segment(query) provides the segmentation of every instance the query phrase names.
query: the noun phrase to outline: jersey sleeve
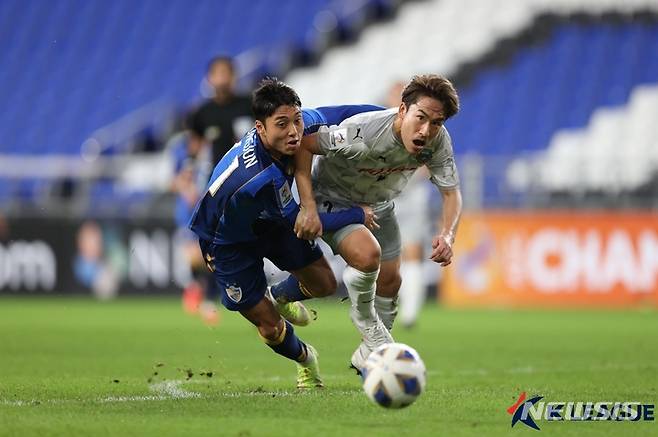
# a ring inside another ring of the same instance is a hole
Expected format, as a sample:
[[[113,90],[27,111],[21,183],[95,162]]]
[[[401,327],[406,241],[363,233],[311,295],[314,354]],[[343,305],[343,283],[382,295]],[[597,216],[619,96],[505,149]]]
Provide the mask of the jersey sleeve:
[[[328,213],[319,213],[319,217],[324,230],[329,231],[335,231],[350,224],[364,224],[365,220],[365,214],[362,208],[358,207],[354,207],[340,211]]]
[[[454,157],[452,142],[449,133],[444,127],[439,140],[439,145],[437,151],[427,165],[430,172],[430,179],[432,183],[440,189],[445,190],[453,189],[459,186],[459,176]]]
[[[364,141],[361,133],[363,129],[362,125],[347,122],[337,126],[330,127],[324,126],[318,130],[318,143],[321,153],[329,157],[336,156],[341,156],[348,159],[358,159],[367,154],[369,149],[367,145]]]
[[[314,109],[306,108],[302,109],[302,113],[304,124],[304,135],[312,134],[317,132],[321,126],[331,126],[338,125],[347,119],[355,115],[366,112],[381,110],[386,109],[380,106],[363,104],[364,105],[346,105],[319,107]]]

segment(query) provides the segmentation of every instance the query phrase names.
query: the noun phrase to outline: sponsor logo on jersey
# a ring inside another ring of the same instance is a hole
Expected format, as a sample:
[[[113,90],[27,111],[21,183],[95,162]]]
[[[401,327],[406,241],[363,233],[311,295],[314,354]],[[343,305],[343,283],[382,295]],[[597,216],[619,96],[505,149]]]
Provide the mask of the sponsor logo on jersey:
[[[432,150],[428,148],[424,148],[415,155],[416,161],[422,164],[429,162],[432,158],[433,152]]]
[[[278,195],[280,202],[282,208],[284,208],[290,203],[293,198],[291,190],[287,181],[278,189]]]
[[[358,169],[359,173],[366,173],[372,176],[387,176],[391,174],[404,172],[407,171],[414,171],[418,168],[416,167],[399,166],[401,167],[385,168],[362,168]]]
[[[331,143],[335,146],[341,146],[345,145],[347,137],[347,129],[338,129],[331,132]]]
[[[237,303],[239,303],[242,297],[242,291],[240,287],[234,284],[227,286],[226,289],[226,293],[229,298],[233,301]]]

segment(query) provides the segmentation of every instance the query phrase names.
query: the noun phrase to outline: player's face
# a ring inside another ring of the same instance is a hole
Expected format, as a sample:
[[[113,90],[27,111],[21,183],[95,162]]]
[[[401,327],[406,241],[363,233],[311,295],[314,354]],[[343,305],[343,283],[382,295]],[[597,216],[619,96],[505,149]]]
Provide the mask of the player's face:
[[[264,123],[257,120],[256,125],[257,131],[265,147],[276,157],[283,155],[293,155],[300,146],[303,133],[303,123],[302,114],[300,108],[296,106],[289,106],[285,105],[277,108],[271,116],[266,118]]]
[[[439,101],[433,98],[426,96],[422,96],[416,102],[408,107],[403,103],[399,107],[400,131],[400,136],[405,148],[410,154],[414,155],[420,152],[431,141],[437,136],[445,120],[445,115],[443,104]]]
[[[207,78],[208,82],[217,92],[222,94],[230,92],[234,86],[234,77],[231,68],[225,62],[218,62],[214,65],[213,65],[208,73]]]

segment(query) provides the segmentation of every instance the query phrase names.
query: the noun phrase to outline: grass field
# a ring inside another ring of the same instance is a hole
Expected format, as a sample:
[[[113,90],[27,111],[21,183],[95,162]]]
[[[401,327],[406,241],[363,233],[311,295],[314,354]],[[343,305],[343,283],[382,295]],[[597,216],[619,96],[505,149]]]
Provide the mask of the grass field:
[[[427,306],[415,331],[394,331],[396,339],[416,347],[428,368],[428,389],[415,404],[404,410],[386,410],[371,404],[362,392],[359,379],[347,369],[348,359],[359,338],[349,321],[347,304],[321,300],[310,305],[319,311],[319,319],[311,326],[296,331],[318,349],[326,388],[318,392],[299,393],[294,389],[295,365],[273,353],[259,341],[254,329],[237,314],[223,312],[220,327],[208,329],[197,319],[183,314],[176,299],[135,300],[125,299],[104,303],[72,298],[27,299],[5,298],[0,299],[0,435],[135,435],[232,435],[247,436],[276,435],[351,436],[448,435],[532,435],[537,432],[520,423],[511,429],[511,417],[506,411],[523,391],[555,401],[635,401],[658,404],[658,313],[654,310],[620,311],[520,311],[448,310]],[[658,435],[657,422],[540,422],[541,435]]]

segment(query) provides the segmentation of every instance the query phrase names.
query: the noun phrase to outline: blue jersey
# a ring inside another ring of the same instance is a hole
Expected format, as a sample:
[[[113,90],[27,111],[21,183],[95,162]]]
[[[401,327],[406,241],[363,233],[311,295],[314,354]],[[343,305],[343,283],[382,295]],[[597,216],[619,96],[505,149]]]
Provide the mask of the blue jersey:
[[[205,193],[198,203],[190,222],[190,228],[203,240],[216,244],[230,244],[254,241],[281,225],[291,227],[299,211],[299,206],[293,197],[291,189],[294,171],[293,156],[284,156],[279,160],[274,160],[270,154],[264,147],[255,129],[251,129],[219,162],[213,172]],[[315,132],[321,125],[336,124],[357,113],[381,109],[380,107],[368,105],[331,107],[303,111],[305,134]],[[336,230],[350,223],[363,223],[365,217],[362,208],[354,208],[330,214],[326,213],[319,214],[323,227],[327,231]]]

